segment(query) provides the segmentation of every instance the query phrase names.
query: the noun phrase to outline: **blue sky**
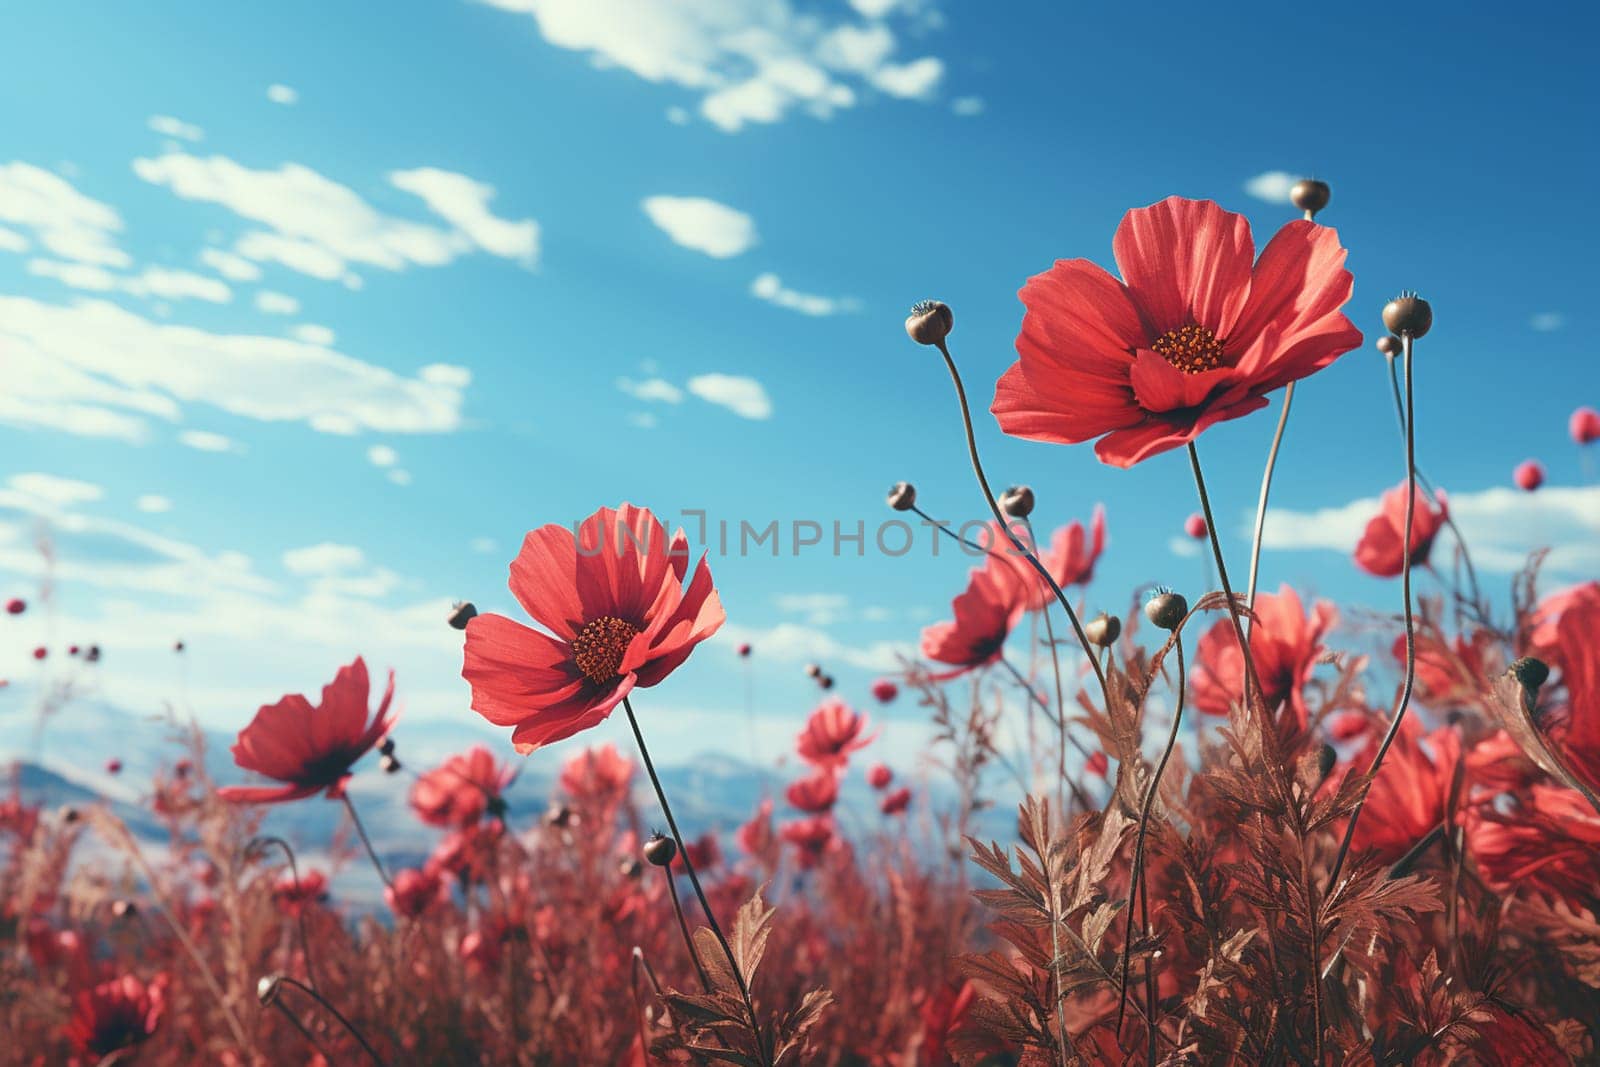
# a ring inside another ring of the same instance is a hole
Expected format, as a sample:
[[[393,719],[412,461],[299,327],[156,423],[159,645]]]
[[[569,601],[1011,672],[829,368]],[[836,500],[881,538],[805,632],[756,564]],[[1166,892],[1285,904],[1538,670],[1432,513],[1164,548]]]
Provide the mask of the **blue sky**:
[[[102,643],[99,695],[134,711],[176,699],[214,726],[241,725],[263,700],[320,685],[357,652],[397,669],[411,716],[462,720],[464,738],[482,735],[459,679],[459,638],[440,621],[452,597],[511,612],[504,571],[525,529],[629,498],[671,518],[701,508],[715,520],[880,522],[886,486],[907,477],[941,518],[981,516],[942,368],[900,331],[907,304],[934,295],[955,307],[953,347],[980,410],[1012,357],[1021,282],[1062,256],[1107,262],[1121,213],[1171,194],[1213,198],[1253,219],[1258,243],[1294,213],[1281,198],[1292,176],[1323,176],[1357,284],[1349,314],[1372,339],[1382,302],[1402,287],[1422,289],[1437,313],[1418,360],[1420,457],[1451,493],[1492,588],[1538,543],[1568,580],[1600,573],[1600,497],[1564,430],[1573,406],[1600,403],[1593,363],[1594,230],[1584,182],[1595,170],[1589,12],[1527,4],[1506,16],[1425,5],[1258,5],[1203,19],[1177,7],[872,0],[515,0],[392,4],[382,20],[351,4],[109,6],[63,1],[8,10],[0,100],[0,594],[38,596],[36,534],[46,522],[58,552],[55,608],[3,623],[0,711],[21,709],[69,669],[61,656],[34,665],[35,644]],[[749,638],[759,714],[775,751],[816,697],[800,665],[821,658],[852,699],[961,589],[966,561],[928,556],[925,537],[906,559],[835,557],[826,550],[713,560],[730,626],[667,685],[640,700],[668,753],[712,745],[742,752],[743,678],[731,647]],[[1382,361],[1368,344],[1299,390],[1273,502],[1285,511],[1262,577],[1393,612],[1398,590],[1355,573],[1347,554],[1371,500],[1402,477]],[[1097,464],[1090,450],[1010,442],[981,414],[982,446],[995,481],[1033,483],[1046,525],[1108,507],[1112,543],[1087,603],[1118,610],[1150,580],[1195,591],[1204,567],[1171,544],[1195,499],[1181,452],[1121,472]],[[1243,572],[1251,507],[1276,408],[1210,431],[1201,443],[1236,572]],[[1531,455],[1549,466],[1550,487],[1528,498],[1509,490],[1511,467]],[[897,708],[895,735],[914,748],[917,710]]]

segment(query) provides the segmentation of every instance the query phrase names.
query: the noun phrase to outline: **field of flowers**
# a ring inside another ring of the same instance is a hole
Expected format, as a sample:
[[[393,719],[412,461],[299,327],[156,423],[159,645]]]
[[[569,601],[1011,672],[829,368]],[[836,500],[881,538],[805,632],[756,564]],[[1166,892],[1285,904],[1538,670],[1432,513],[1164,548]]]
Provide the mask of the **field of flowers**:
[[[951,378],[980,498],[993,515],[947,617],[922,631],[921,657],[862,693],[847,693],[816,663],[816,707],[797,710],[790,768],[725,839],[694,825],[652,761],[650,697],[726,620],[710,560],[641,505],[601,506],[580,526],[537,525],[510,562],[509,587],[525,619],[455,608],[472,711],[505,734],[501,748],[472,747],[433,767],[409,767],[393,672],[346,649],[321,694],[286,695],[241,718],[226,781],[210,772],[198,729],[147,785],[144,814],[162,828],[161,848],[140,839],[111,805],[34,806],[16,774],[0,796],[0,1062],[23,1064],[732,1064],[740,1067],[1143,1064],[1582,1064],[1600,1059],[1600,581],[1546,589],[1535,554],[1507,591],[1481,583],[1444,491],[1417,467],[1414,403],[1427,386],[1431,305],[1409,292],[1380,307],[1354,307],[1339,233],[1317,221],[1330,189],[1308,180],[1294,187],[1295,218],[1257,248],[1246,219],[1211,202],[1172,198],[1127,212],[1114,238],[1115,274],[1087,258],[1065,259],[1025,283],[1017,362],[996,383],[990,409],[1001,433],[1060,446],[1086,445],[1118,468],[1181,451],[1192,469],[1196,502],[1172,517],[1210,558],[1217,589],[1098,591],[1125,614],[1087,616],[1080,605],[1107,538],[1103,511],[1035,536],[1033,492],[990,482],[978,443],[996,427],[973,413],[953,349],[953,310],[931,300],[914,306],[905,330]],[[1224,557],[1199,448],[1207,428],[1280,403],[1259,493],[1263,513],[1296,385],[1348,353],[1391,379],[1395,408],[1394,481],[1355,549],[1352,565],[1393,583],[1381,625],[1389,663],[1352,652],[1350,607],[1257,586],[1261,526],[1250,558]],[[381,908],[341,900],[298,843],[259,829],[270,806],[331,804],[353,833],[335,851],[371,864],[384,887]],[[359,774],[407,791],[426,862],[403,867],[371,844],[348,783]],[[931,720],[938,794],[876,755],[872,704]],[[525,764],[560,770],[544,814],[512,813],[504,794]],[[585,731],[614,716],[630,726],[632,748],[586,744]],[[1600,439],[1600,412],[1578,409],[1569,430],[1580,449]],[[841,788],[862,778],[877,810],[846,810]],[[889,509],[923,516],[913,485],[890,489]],[[60,646],[35,654],[92,664],[101,649]],[[1530,461],[1514,471],[1518,488],[1537,493],[1544,473]],[[16,591],[8,615],[43,610],[33,591]]]

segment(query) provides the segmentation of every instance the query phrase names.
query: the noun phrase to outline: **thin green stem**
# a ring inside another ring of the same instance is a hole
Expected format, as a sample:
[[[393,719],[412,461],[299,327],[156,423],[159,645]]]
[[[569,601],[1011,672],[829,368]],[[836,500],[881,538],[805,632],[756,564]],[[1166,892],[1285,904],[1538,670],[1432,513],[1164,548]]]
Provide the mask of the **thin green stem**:
[[[1291,381],[1285,388],[1282,408],[1277,426],[1269,451],[1260,489],[1254,528],[1246,597],[1247,606],[1253,611],[1254,607],[1266,515],[1271,485],[1276,463],[1292,404],[1296,383]],[[1250,620],[1246,621],[1246,633],[1251,632]]]
[[[1196,446],[1192,441],[1187,446],[1197,490],[1216,566],[1245,667],[1244,703],[1249,708],[1251,691],[1262,692],[1237,601],[1229,580]]]
[[[347,791],[342,793],[342,799],[368,855],[385,886],[392,890],[393,885],[381,862]]]

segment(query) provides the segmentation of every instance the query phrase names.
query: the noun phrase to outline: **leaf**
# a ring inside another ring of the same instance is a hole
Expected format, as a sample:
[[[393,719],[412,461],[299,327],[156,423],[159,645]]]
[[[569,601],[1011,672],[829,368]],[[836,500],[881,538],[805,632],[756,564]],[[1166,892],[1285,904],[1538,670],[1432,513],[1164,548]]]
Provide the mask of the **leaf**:
[[[1532,702],[1527,691],[1510,671],[1494,682],[1487,705],[1497,721],[1518,744],[1529,758],[1548,774],[1582,794],[1595,811],[1600,815],[1600,798],[1586,782],[1572,771],[1556,749],[1549,744],[1534,718]]]
[[[735,959],[747,985],[753,985],[755,974],[762,960],[776,909],[766,906],[762,896],[767,887],[763,885],[739,910],[734,919],[730,943]]]

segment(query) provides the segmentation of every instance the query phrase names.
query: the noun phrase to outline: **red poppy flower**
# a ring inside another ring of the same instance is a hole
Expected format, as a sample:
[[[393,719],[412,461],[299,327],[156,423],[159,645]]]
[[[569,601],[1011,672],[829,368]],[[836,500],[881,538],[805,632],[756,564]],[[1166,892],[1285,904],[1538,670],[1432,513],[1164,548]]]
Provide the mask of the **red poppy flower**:
[[[1185,520],[1184,530],[1188,537],[1197,540],[1205,538],[1208,533],[1208,528],[1202,513],[1193,513]]]
[[[97,985],[73,997],[73,1012],[64,1032],[72,1048],[80,1055],[100,1059],[120,1050],[140,1045],[155,1033],[165,1013],[167,976],[163,973],[147,984],[134,975],[126,975]]]
[[[275,704],[261,707],[250,724],[241,731],[231,751],[237,766],[283,783],[276,787],[227,787],[218,791],[223,800],[244,803],[268,803],[294,800],[325,791],[330,798],[338,798],[354,764],[390,730],[395,719],[389,713],[395,683],[392,670],[375,716],[368,722],[369,679],[365,663],[359,656],[352,664],[340,669],[333,681],[323,688],[321,702],[314,708],[303,695],[287,695]]]
[[[439,827],[461,827],[476,823],[486,812],[505,810],[501,794],[516,776],[512,769],[498,764],[489,748],[479,745],[464,754],[453,755],[438,767],[420,776],[414,784],[410,794],[410,802],[423,822]]]
[[[1103,752],[1097,751],[1089,755],[1085,763],[1085,769],[1087,773],[1104,778],[1109,770],[1109,757]]]
[[[1273,710],[1286,702],[1293,718],[1284,718],[1285,729],[1304,730],[1309,719],[1304,690],[1325,649],[1321,641],[1338,620],[1337,608],[1326,600],[1314,602],[1309,617],[1296,591],[1284,584],[1277,594],[1261,593],[1257,598],[1255,608],[1257,618],[1250,631],[1249,646],[1266,705]],[[1191,706],[1206,714],[1227,715],[1231,705],[1242,699],[1244,666],[1236,635],[1229,620],[1218,620],[1199,641],[1189,681]]]
[[[1317,371],[1362,342],[1361,335],[1341,312],[1353,285],[1336,231],[1302,219],[1282,226],[1256,261],[1248,220],[1213,203],[1173,197],[1125,215],[1112,244],[1122,281],[1087,260],[1063,260],[1026,283],[1019,296],[1027,309],[1016,345],[1020,359],[999,380],[992,409],[1007,434],[1056,443],[1078,443],[1097,438],[1096,454],[1105,463],[1126,467],[1192,440],[1212,424],[1245,415],[1266,405],[1266,393]]]
[[[970,981],[961,980],[958,986],[944,985],[924,1001],[920,1009],[923,1031],[920,1062],[932,1065],[942,1065],[955,1062],[945,1052],[950,1039],[965,1023],[975,997],[975,988]]]
[[[870,786],[876,790],[886,789],[893,779],[893,771],[883,763],[873,764],[867,773],[867,779]]]
[[[510,569],[509,589],[529,615],[549,632],[538,631],[496,614],[479,614],[467,624],[463,676],[471,684],[473,709],[495,725],[516,727],[511,740],[523,754],[601,723],[633,689],[657,684],[685,661],[695,646],[720,628],[726,617],[703,556],[686,588],[689,544],[681,529],[669,541],[663,526],[650,511],[624,503],[618,509],[602,508],[583,522],[577,533],[554,523],[530,532]]]
[[[719,867],[724,859],[718,838],[714,833],[707,832],[694,840],[685,842],[685,853],[698,874]],[[671,866],[676,873],[685,872],[684,854],[680,853],[674,857]]]
[[[820,770],[804,778],[793,782],[786,788],[786,797],[790,805],[798,810],[813,814],[825,813],[833,808],[839,798],[839,780],[831,770]]]
[[[307,908],[324,901],[328,898],[328,881],[325,873],[315,869],[308,869],[296,880],[292,871],[286,874],[278,880],[273,890],[273,897],[278,906],[291,916],[298,916]]]
[[[106,772],[113,775],[119,774],[123,768],[123,762],[119,759],[114,757],[106,761],[105,768]]]
[[[48,649],[42,645],[33,650],[32,655],[34,659],[41,661],[47,658],[48,654]]]
[[[20,598],[11,598],[6,602],[5,609],[8,614],[13,616],[22,614],[26,609],[26,602]]]
[[[911,788],[904,786],[885,795],[880,802],[880,810],[885,815],[895,815],[904,813],[909,806],[912,796]]]
[[[1515,468],[1513,474],[1515,484],[1524,491],[1532,492],[1543,486],[1546,476],[1546,472],[1543,465],[1534,460],[1526,460]]]
[[[898,686],[894,681],[887,679],[879,679],[872,684],[871,691],[874,698],[880,703],[887,704],[895,700],[898,694]]]
[[[1560,686],[1565,690],[1565,701],[1546,716],[1546,729],[1571,770],[1593,789],[1600,792],[1600,648],[1596,644],[1596,635],[1600,633],[1600,583],[1589,582],[1545,600],[1538,614],[1545,619],[1535,631],[1535,639],[1543,642],[1542,651],[1559,671]]]
[[[393,876],[392,885],[385,890],[385,900],[396,914],[408,918],[414,918],[423,914],[443,899],[445,889],[436,869],[406,869],[398,870]]]
[[[954,670],[934,675],[932,680],[943,681],[994,662],[1000,657],[1006,637],[1028,606],[1030,585],[1044,583],[1024,581],[1016,567],[1028,565],[1020,558],[1000,555],[990,557],[984,566],[974,568],[970,573],[967,589],[952,601],[954,620],[936,623],[923,629],[921,645],[923,655],[934,661],[953,666]]]
[[[1491,1005],[1487,1010],[1486,1021],[1473,1020],[1472,1026],[1479,1038],[1472,1046],[1472,1053],[1481,1067],[1528,1067],[1532,1065],[1571,1065],[1573,1061],[1554,1040],[1550,1032],[1531,1017],[1519,1013],[1515,1014],[1500,1005]]]
[[[876,738],[876,734],[862,737],[867,725],[867,718],[836,698],[825,701],[811,713],[802,732],[796,736],[796,752],[803,759],[817,768],[833,768],[845,765],[851,753],[867,746]]]
[[[1535,891],[1562,897],[1570,903],[1581,906],[1592,904],[1595,886],[1600,883],[1600,817],[1577,790],[1536,784],[1531,788],[1526,804],[1505,813],[1488,804],[1470,808],[1466,824],[1468,845],[1483,881],[1497,892]]]
[[[570,758],[563,764],[559,778],[560,787],[572,798],[605,807],[618,803],[627,795],[635,769],[633,761],[621,754],[614,744],[608,743],[590,747]]]
[[[497,820],[477,823],[452,832],[437,845],[424,868],[439,874],[449,873],[464,883],[483,882],[494,868],[496,855],[504,835],[504,824]]]
[[[1580,407],[1573,412],[1569,421],[1569,433],[1574,442],[1580,446],[1589,444],[1600,439],[1600,413],[1589,407]]]
[[[1395,577],[1402,574],[1405,559],[1404,540],[1406,497],[1406,483],[1402,484],[1383,494],[1380,513],[1369,520],[1354,552],[1355,563],[1364,571],[1378,577]],[[1430,502],[1419,485],[1416,489],[1410,545],[1411,565],[1415,567],[1427,564],[1433,541],[1443,526],[1448,512],[1448,501],[1443,491],[1437,494],[1437,509]]]
[[[1344,742],[1353,740],[1366,734],[1372,728],[1372,720],[1367,714],[1357,711],[1344,711],[1333,717],[1328,723],[1328,734],[1333,741]]]
[[[742,851],[751,856],[765,856],[770,849],[774,839],[771,820],[773,805],[769,798],[763,798],[751,819],[739,827],[735,834],[736,841]]]
[[[1477,630],[1469,637],[1458,634],[1446,641],[1440,635],[1426,631],[1418,632],[1415,641],[1415,687],[1417,697],[1425,704],[1440,709],[1472,703],[1488,683],[1487,679],[1499,671],[1498,638],[1488,631]],[[1403,634],[1395,639],[1390,651],[1397,663],[1404,665],[1406,642]]]
[[[1449,726],[1422,737],[1413,717],[1406,717],[1369,790],[1364,812],[1357,825],[1351,847],[1357,852],[1371,851],[1381,863],[1394,863],[1443,821],[1448,807],[1452,780],[1461,751],[1459,735]],[[1381,739],[1374,735],[1349,764],[1349,773],[1357,773],[1369,767]]]
[[[810,870],[816,866],[836,840],[834,825],[830,816],[820,815],[785,823],[780,831],[780,836],[795,847],[798,865],[803,870]]]
[[[1098,505],[1094,509],[1087,534],[1082,523],[1075,520],[1057,529],[1052,536],[1049,547],[1039,553],[1040,560],[1060,587],[1064,589],[1076,585],[1086,585],[1091,581],[1096,563],[1106,544],[1106,524],[1104,508]],[[1022,574],[1021,584],[1026,591],[1025,603],[1028,610],[1040,610],[1055,603],[1054,593],[1025,559],[1011,556],[1012,566]],[[1001,540],[1002,552],[1006,542]]]

